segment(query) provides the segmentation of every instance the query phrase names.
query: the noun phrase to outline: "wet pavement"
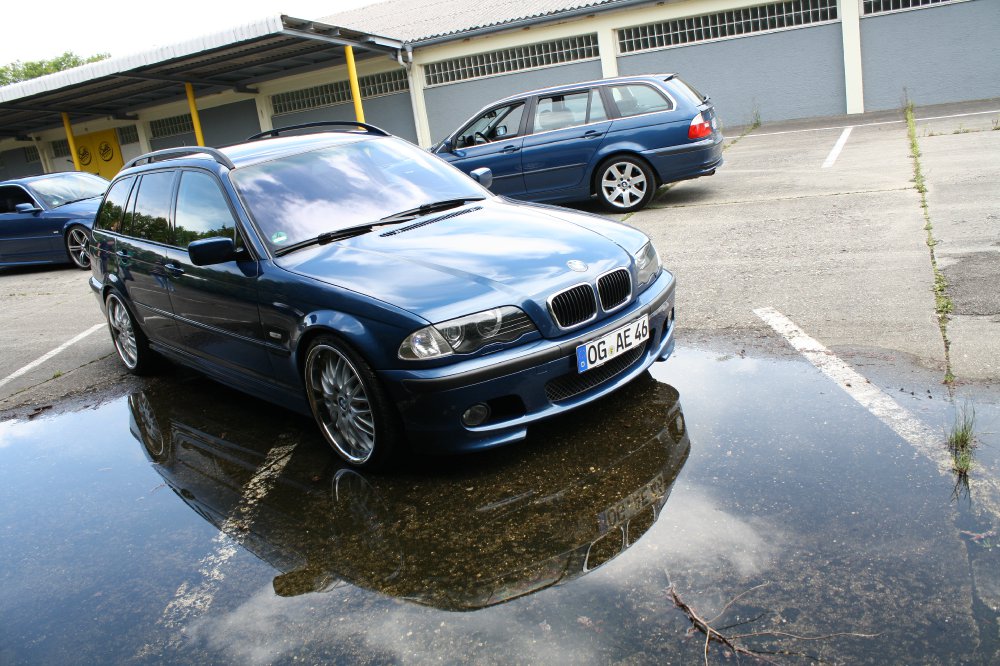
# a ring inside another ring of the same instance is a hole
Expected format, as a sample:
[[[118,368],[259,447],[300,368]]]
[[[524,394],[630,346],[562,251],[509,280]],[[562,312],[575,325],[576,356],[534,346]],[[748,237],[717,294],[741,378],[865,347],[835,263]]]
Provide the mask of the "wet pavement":
[[[799,356],[726,346],[680,344],[674,357],[596,407],[532,430],[528,442],[494,452],[454,458],[410,460],[389,474],[363,475],[339,467],[308,421],[179,370],[78,409],[0,425],[0,664],[59,663],[699,663],[705,640],[671,598],[670,585],[691,611],[742,647],[784,663],[996,663],[1000,658],[1000,544],[995,506],[978,500],[976,479],[997,478],[1000,399],[981,390],[952,400],[941,385],[921,381],[902,364],[871,379],[944,439],[957,404],[974,403],[979,441],[968,491]],[[727,661],[725,648],[713,642],[708,655],[712,664]]]

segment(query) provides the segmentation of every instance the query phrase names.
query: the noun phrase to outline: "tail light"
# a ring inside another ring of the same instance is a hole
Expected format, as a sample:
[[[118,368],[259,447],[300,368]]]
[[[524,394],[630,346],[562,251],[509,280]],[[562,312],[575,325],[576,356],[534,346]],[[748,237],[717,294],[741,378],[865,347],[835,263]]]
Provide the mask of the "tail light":
[[[688,134],[689,139],[702,139],[708,137],[712,134],[712,130],[711,123],[706,121],[701,112],[690,122]]]

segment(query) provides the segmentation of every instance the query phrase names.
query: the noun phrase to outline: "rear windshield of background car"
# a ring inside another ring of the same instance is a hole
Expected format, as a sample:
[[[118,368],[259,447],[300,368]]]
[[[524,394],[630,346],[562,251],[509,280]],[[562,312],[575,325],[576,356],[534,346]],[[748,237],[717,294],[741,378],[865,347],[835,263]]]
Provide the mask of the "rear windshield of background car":
[[[678,77],[674,77],[670,80],[673,84],[673,88],[678,95],[686,98],[691,103],[696,106],[703,104],[707,98],[691,85]]]
[[[466,175],[445,162],[408,142],[393,137],[346,142],[237,169],[230,173],[230,178],[267,243],[274,250],[317,237],[321,234],[366,224],[377,224],[382,218],[426,204],[453,199],[483,199],[489,193]]]

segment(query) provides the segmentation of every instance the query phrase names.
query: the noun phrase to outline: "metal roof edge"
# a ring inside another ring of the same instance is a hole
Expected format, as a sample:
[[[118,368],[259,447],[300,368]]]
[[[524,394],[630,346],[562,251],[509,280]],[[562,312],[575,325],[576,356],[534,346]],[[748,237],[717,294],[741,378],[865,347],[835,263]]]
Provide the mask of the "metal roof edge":
[[[523,28],[559,19],[572,18],[597,12],[629,7],[646,4],[660,4],[664,0],[613,0],[610,2],[596,3],[581,7],[544,14],[534,15],[505,22],[492,24],[467,30],[463,30],[407,41],[406,44],[415,48],[430,46],[511,29]]]

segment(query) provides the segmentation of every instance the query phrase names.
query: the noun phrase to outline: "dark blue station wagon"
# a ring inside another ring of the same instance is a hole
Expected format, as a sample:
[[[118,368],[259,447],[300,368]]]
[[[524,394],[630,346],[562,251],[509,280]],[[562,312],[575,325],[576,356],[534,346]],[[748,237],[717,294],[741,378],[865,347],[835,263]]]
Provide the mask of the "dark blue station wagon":
[[[723,164],[721,135],[713,103],[673,73],[607,79],[533,91],[505,98],[484,108],[431,150],[468,173],[477,168],[489,167],[493,174],[492,192],[520,199],[543,202],[573,202],[595,198],[608,210],[624,213],[644,208],[661,184],[713,174]]]
[[[129,371],[142,375],[162,356],[197,369],[223,383],[314,417],[327,443],[352,466],[382,465],[404,443],[430,452],[476,450],[521,440],[532,422],[590,403],[630,381],[673,350],[674,280],[646,235],[631,227],[596,216],[540,205],[513,202],[490,194],[488,169],[469,177],[433,155],[371,126],[332,122],[350,129],[295,136],[272,130],[234,147],[166,149],[131,160],[112,182],[94,222],[91,286],[105,312],[119,357]]]

